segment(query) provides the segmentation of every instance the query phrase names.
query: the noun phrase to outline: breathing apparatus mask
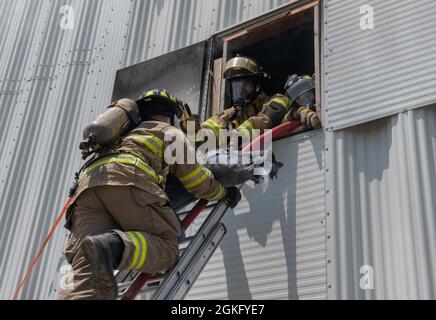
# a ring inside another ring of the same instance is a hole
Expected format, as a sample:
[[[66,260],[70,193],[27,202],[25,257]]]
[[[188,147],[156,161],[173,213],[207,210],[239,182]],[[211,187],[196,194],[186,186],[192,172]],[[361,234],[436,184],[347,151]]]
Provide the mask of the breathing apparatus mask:
[[[249,78],[237,78],[230,80],[231,97],[232,105],[236,107],[239,110],[243,110],[247,103],[255,99],[259,92],[260,86],[255,83],[253,79]]]
[[[306,107],[314,111],[316,107],[315,98],[315,83],[313,77],[307,76],[299,76],[295,74],[290,76],[289,76],[285,84],[286,96],[292,100],[294,104],[300,107]]]

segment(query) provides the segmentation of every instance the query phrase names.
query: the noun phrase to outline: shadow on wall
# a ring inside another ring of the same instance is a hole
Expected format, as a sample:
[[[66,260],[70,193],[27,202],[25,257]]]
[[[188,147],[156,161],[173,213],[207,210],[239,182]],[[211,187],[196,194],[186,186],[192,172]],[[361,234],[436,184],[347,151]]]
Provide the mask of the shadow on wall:
[[[272,232],[274,222],[279,221],[287,273],[287,282],[288,294],[287,299],[292,300],[299,299],[297,284],[297,254],[296,250],[297,232],[296,218],[297,202],[296,195],[297,177],[298,143],[289,144],[290,149],[286,151],[280,150],[280,155],[277,155],[277,160],[284,163],[277,180],[270,181],[270,185],[263,194],[260,187],[253,189],[245,187],[241,190],[246,201],[239,203],[249,207],[241,209],[246,213],[235,215],[234,211],[228,211],[224,220],[227,229],[227,233],[220,246],[222,251],[227,281],[228,299],[253,299],[243,259],[239,233],[245,229],[249,238],[255,241],[264,248],[268,246],[268,237]],[[322,150],[313,149],[320,171],[322,168]]]
[[[366,265],[373,266],[373,258],[368,257],[367,248],[373,247],[372,236],[366,237],[365,232],[381,234],[377,226],[365,231],[366,224],[372,224],[370,211],[373,210],[371,203],[367,203],[367,199],[372,197],[368,194],[373,193],[378,197],[382,195],[378,191],[372,192],[383,179],[383,175],[390,165],[389,152],[392,145],[392,133],[389,129],[389,119],[385,118],[333,133],[334,157],[331,164],[334,179],[332,189],[334,199],[332,211],[337,219],[334,224],[338,226],[333,235],[336,239],[336,262],[338,266],[353,260],[353,264],[341,270],[337,269],[335,289],[345,291],[340,293],[338,298],[345,297],[360,299],[365,299],[365,291],[360,289],[360,267]],[[380,203],[380,199],[371,198],[372,203]],[[367,290],[367,294],[372,295],[371,290]],[[341,249],[347,243],[346,250]],[[346,287],[350,288],[350,293]]]
[[[436,203],[434,192],[436,188],[436,110],[434,106],[409,111],[334,133],[332,167],[335,179],[332,188],[335,237],[336,274],[335,299],[434,299],[436,289],[436,278],[434,274],[436,259],[435,249]],[[373,269],[372,290],[362,290],[360,282],[363,276],[360,267],[370,265]]]

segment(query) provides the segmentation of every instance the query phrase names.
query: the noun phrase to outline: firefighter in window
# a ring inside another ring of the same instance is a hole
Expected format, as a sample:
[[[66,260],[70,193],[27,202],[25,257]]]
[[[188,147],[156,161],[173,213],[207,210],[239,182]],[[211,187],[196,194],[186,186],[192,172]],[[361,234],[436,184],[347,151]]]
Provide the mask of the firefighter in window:
[[[241,132],[248,138],[246,143],[252,141],[266,129],[270,129],[280,124],[284,121],[295,120],[300,120],[305,128],[310,129],[320,128],[320,122],[314,110],[299,105],[300,99],[294,100],[295,94],[299,99],[298,88],[290,91],[293,95],[290,96],[279,94],[269,97],[262,91],[262,82],[271,78],[257,63],[254,59],[238,55],[226,63],[224,74],[224,78],[230,82],[231,98],[232,106],[221,113],[213,116],[206,121],[200,126],[204,129],[211,129],[221,145],[219,131],[223,129],[225,130],[234,129]],[[239,148],[245,147],[241,144],[234,146],[239,142],[231,141],[229,146]],[[291,88],[300,82],[289,82]]]
[[[292,102],[290,110],[282,120],[282,123],[296,119],[302,122],[303,129],[307,130],[321,128],[321,123],[316,113],[315,86],[314,76],[311,77],[307,75],[301,76],[294,74],[289,76],[285,84],[284,88],[286,92],[285,94]]]

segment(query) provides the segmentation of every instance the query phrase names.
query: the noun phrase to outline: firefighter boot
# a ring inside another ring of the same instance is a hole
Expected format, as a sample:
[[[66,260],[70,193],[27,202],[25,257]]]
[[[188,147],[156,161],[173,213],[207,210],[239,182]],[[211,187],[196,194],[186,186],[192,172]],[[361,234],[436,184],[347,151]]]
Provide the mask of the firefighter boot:
[[[118,288],[116,280],[113,273],[113,269],[117,267],[120,262],[124,249],[124,245],[120,237],[115,233],[107,233],[99,235],[85,237],[81,246],[83,253],[90,265],[91,275],[91,280],[96,291],[96,299],[116,299],[118,294]]]

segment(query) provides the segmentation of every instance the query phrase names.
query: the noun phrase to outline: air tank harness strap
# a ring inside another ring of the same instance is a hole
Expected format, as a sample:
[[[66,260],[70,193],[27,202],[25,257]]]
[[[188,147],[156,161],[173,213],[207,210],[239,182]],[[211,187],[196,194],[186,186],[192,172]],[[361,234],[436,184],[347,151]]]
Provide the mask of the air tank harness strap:
[[[124,106],[125,105],[119,104],[118,104],[115,102],[108,106],[108,108],[110,108],[116,106],[120,108],[125,111],[128,117],[131,121],[132,123],[131,127],[132,129],[139,125],[140,122],[141,124],[141,117],[133,110]]]

